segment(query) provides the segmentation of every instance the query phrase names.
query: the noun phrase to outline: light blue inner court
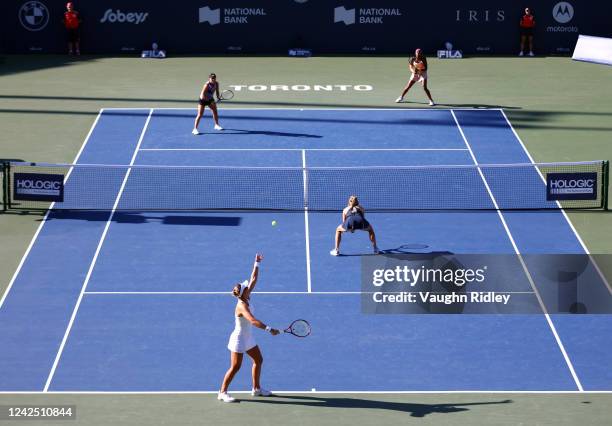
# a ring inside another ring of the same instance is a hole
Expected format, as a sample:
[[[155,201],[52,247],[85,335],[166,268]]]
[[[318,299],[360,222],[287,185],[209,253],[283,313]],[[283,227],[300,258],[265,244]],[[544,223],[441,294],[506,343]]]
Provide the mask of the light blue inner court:
[[[0,391],[216,391],[228,363],[227,339],[233,326],[233,300],[229,293],[234,282],[248,278],[255,251],[264,252],[258,293],[252,297],[256,315],[278,328],[299,317],[310,320],[314,334],[305,339],[256,333],[265,358],[264,385],[277,390],[399,391],[412,390],[612,390],[612,355],[608,350],[612,326],[609,315],[551,316],[554,332],[544,315],[362,315],[359,297],[361,258],[372,251],[365,232],[343,237],[341,257],[329,256],[341,212],[162,211],[164,212],[50,212],[0,308]],[[333,167],[473,164],[472,154],[480,164],[531,162],[501,110],[221,110],[222,133],[213,130],[209,115],[200,122],[201,136],[192,136],[193,110],[103,110],[77,162],[84,164],[129,164],[146,165],[255,167]],[[406,246],[416,253],[436,252],[467,253],[584,253],[583,247],[562,212],[499,212],[493,211],[369,212],[382,249],[391,250]],[[118,197],[124,174],[104,182],[107,201],[113,204]],[[481,178],[476,174],[467,189],[481,199],[490,197]],[[248,361],[231,387],[236,390],[249,389]],[[137,178],[128,178],[121,197],[131,197],[138,189]],[[258,192],[261,181],[240,182],[241,190]],[[494,177],[485,175],[494,197],[503,195]],[[543,185],[535,172],[516,185]],[[530,288],[527,279],[520,276],[519,289]],[[396,187],[378,191],[392,198]],[[367,209],[369,193],[358,194]],[[77,174],[66,185],[77,185]]]

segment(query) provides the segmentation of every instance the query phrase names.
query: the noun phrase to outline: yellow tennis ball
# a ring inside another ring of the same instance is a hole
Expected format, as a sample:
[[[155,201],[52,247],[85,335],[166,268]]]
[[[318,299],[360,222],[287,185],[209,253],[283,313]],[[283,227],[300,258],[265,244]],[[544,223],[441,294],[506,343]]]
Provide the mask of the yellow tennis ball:
[[[277,221],[276,220],[272,220],[271,224],[272,226],[276,226],[277,225]]]

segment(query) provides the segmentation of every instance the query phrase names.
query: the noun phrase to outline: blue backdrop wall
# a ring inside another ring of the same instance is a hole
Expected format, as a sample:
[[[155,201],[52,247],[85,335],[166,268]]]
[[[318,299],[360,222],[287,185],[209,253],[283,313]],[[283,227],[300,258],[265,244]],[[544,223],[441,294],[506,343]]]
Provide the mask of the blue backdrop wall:
[[[607,37],[612,36],[612,2],[597,0],[534,0],[527,2],[512,0],[436,0],[418,1],[396,0],[179,0],[175,1],[141,0],[78,0],[73,3],[83,18],[81,33],[83,53],[113,54],[135,52],[148,48],[154,40],[170,54],[214,54],[223,53],[266,54],[285,54],[290,47],[310,47],[315,54],[406,54],[419,46],[431,54],[449,42],[466,54],[517,54],[519,34],[518,22],[525,6],[531,7],[536,17],[535,48],[537,54],[571,54],[579,33]],[[46,53],[62,53],[66,51],[65,33],[61,22],[66,2],[62,0],[1,0],[2,48],[7,53],[41,52]]]

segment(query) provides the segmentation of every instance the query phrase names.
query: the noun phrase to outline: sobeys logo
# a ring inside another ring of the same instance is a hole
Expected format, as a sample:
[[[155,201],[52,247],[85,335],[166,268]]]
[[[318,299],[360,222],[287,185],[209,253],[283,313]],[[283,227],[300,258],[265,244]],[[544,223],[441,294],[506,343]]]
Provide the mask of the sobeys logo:
[[[148,12],[129,12],[125,13],[119,10],[114,11],[111,9],[107,9],[100,21],[100,23],[125,23],[137,25],[144,22],[148,16]]]

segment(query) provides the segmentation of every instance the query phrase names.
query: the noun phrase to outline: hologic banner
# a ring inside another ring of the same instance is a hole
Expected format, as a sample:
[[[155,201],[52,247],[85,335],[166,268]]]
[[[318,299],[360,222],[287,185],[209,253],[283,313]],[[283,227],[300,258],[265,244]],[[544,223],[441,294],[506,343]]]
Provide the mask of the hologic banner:
[[[63,175],[59,174],[22,173],[15,173],[13,177],[13,200],[20,200],[61,202],[63,202],[64,190]]]
[[[609,270],[612,255],[526,255],[504,254],[481,255],[442,253],[412,254],[388,253],[383,255],[362,257],[361,296],[362,312],[368,314],[576,314],[612,314],[612,291],[608,282],[599,270]]]
[[[597,199],[597,173],[580,173],[551,173],[547,174],[547,200],[593,200]]]

